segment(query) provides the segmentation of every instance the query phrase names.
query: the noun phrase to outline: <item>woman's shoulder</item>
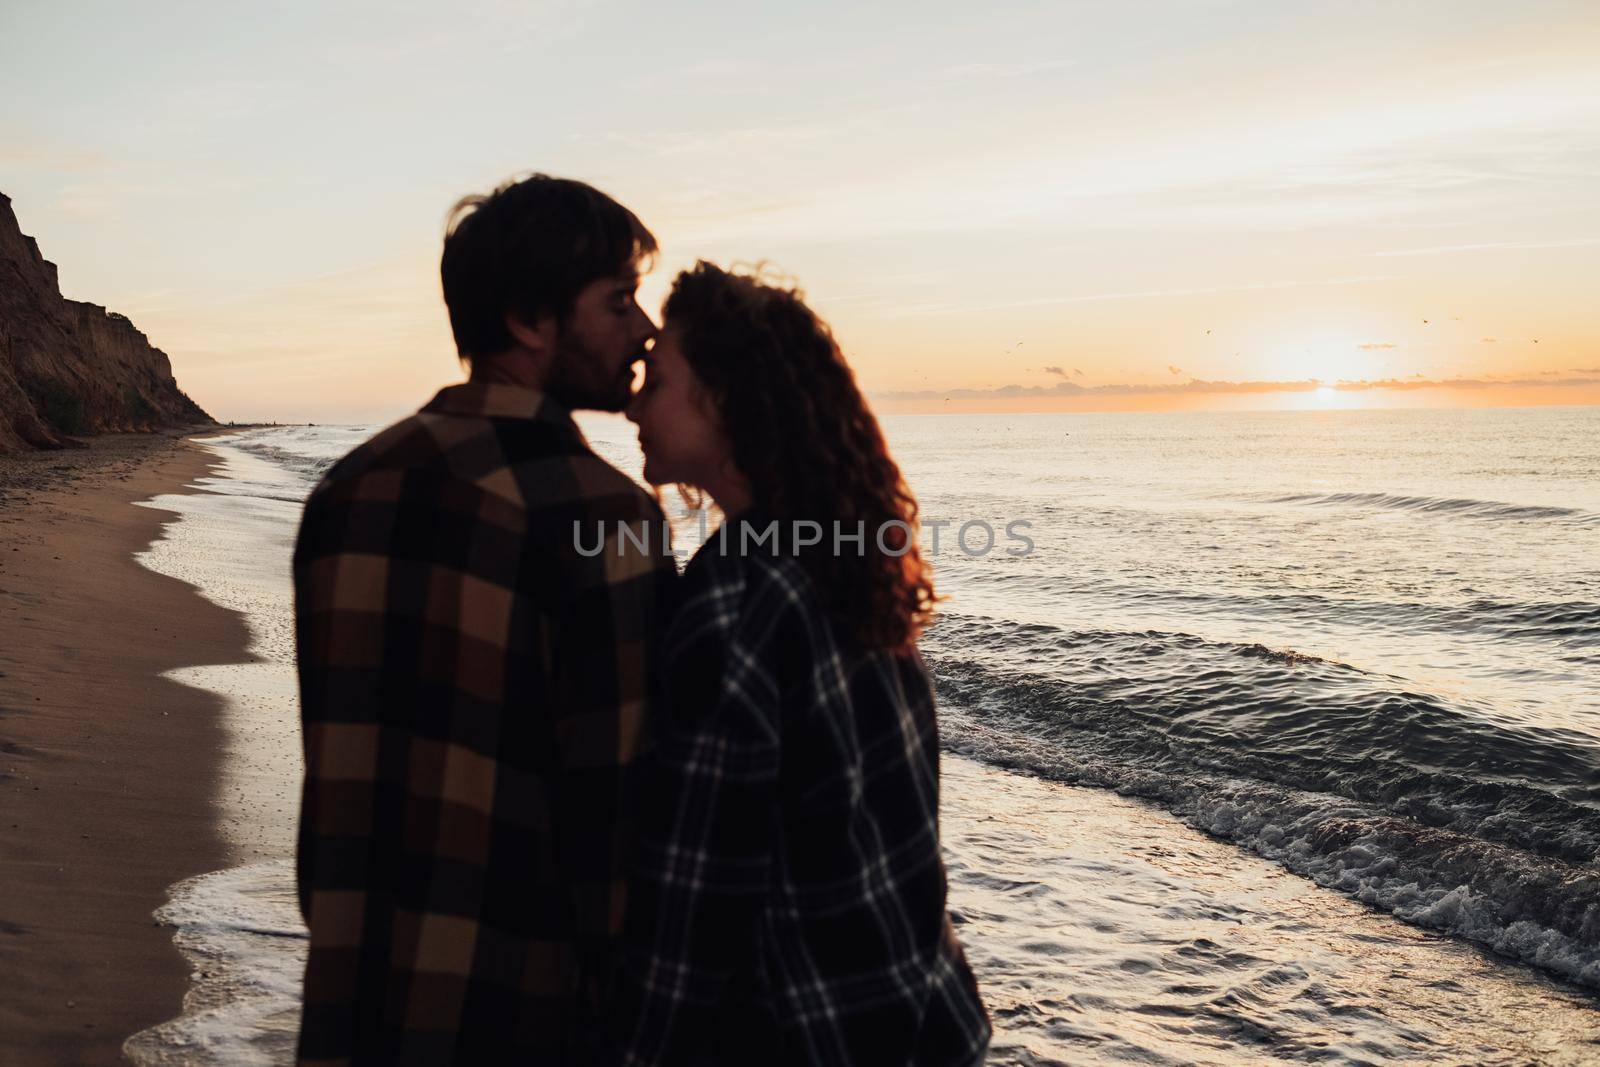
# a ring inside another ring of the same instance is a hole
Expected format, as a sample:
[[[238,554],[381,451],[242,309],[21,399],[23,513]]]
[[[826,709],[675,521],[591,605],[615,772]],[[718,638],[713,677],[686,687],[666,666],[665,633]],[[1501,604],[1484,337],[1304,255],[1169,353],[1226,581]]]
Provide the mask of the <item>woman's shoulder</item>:
[[[779,609],[809,612],[816,609],[818,601],[810,575],[798,559],[791,556],[724,551],[708,541],[691,559],[682,576],[684,605],[695,601],[714,603],[724,610],[740,607],[747,609]]]
[[[680,586],[679,610],[675,630],[718,631],[728,636],[740,631],[752,637],[767,637],[796,625],[811,628],[825,623],[823,608],[809,573],[798,558],[740,542],[737,535],[721,536],[721,531],[712,535],[693,556],[683,574]]]

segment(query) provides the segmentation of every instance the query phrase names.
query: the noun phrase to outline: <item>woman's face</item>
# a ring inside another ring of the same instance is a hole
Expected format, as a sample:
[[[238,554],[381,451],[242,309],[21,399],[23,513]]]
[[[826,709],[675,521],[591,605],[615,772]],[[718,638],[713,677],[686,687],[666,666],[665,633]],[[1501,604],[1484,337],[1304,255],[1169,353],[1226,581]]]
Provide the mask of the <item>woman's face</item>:
[[[730,450],[709,398],[682,353],[682,340],[678,331],[668,322],[645,359],[645,376],[642,386],[625,411],[627,418],[638,426],[640,445],[645,457],[644,478],[653,485],[683,483],[715,492],[731,464]]]

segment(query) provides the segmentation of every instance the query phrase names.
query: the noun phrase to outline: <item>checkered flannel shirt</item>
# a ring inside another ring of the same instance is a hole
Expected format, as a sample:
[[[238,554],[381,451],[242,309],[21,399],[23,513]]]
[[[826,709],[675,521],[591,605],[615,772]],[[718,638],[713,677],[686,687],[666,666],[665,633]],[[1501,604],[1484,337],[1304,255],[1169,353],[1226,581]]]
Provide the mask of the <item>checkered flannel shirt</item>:
[[[294,558],[297,645],[306,768],[297,857],[300,904],[311,933],[299,1054],[302,1063],[576,1062],[594,1035],[601,992],[622,927],[629,830],[624,794],[647,710],[654,656],[676,574],[657,507],[635,484],[594,455],[567,411],[535,391],[470,382],[445,389],[423,409],[359,447],[330,471],[307,501]],[[615,532],[625,522],[650,548]],[[604,550],[591,550],[603,524]]]
[[[643,763],[640,835],[620,977],[611,1000],[613,1057],[629,1065],[715,1062],[820,1065],[973,1064],[981,1060],[990,1037],[990,1023],[946,910],[946,879],[938,843],[938,728],[930,680],[920,656],[862,652],[821,607],[806,572],[795,558],[741,552],[732,534],[723,551],[715,535],[685,570],[679,609],[664,644],[663,686],[652,725],[658,741]]]

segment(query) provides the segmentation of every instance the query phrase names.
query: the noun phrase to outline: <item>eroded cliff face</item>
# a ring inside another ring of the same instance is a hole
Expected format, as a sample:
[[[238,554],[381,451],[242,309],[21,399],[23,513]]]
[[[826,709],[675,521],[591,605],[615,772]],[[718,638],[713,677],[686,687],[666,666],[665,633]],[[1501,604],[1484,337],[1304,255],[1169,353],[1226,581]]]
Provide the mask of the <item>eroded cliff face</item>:
[[[214,422],[177,387],[168,357],[125,317],[95,304],[64,299],[60,294],[56,266],[43,258],[35,241],[21,232],[9,198],[0,193],[0,450],[59,447],[73,435],[154,430],[166,426]]]

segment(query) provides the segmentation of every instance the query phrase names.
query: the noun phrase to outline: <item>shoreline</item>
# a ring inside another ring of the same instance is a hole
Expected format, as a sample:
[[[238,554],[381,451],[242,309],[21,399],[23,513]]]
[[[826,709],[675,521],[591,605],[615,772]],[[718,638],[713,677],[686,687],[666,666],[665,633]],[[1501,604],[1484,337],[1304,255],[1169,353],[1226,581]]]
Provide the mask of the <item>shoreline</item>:
[[[298,501],[315,467],[290,461],[330,450],[316,433],[206,446],[181,440],[108,439],[96,449],[31,458],[0,457],[0,619],[0,733],[0,873],[0,956],[25,986],[0,999],[0,1062],[287,1063],[292,1060],[305,944],[293,888],[292,826],[298,763],[287,564]],[[1012,761],[986,761],[961,743],[944,749],[941,812],[953,911],[998,1027],[990,1062],[1047,1064],[1158,1059],[1222,1065],[1249,1054],[1463,1062],[1578,1064],[1600,1047],[1600,1014],[1593,996],[1475,943],[1410,924],[1199,827],[1158,803],[1033,776]],[[70,854],[78,864],[24,884],[17,876],[16,841]],[[95,679],[73,677],[74,663],[93,663],[125,688],[116,715],[73,715],[48,703],[106,706]],[[26,631],[39,681],[22,706],[9,661],[23,655],[10,635]],[[11,900],[32,900],[38,927],[9,933]],[[104,776],[114,774],[141,799],[109,797]],[[34,823],[14,817],[19,790],[34,798]],[[147,864],[139,900],[128,877],[130,857]],[[15,726],[28,719],[49,741],[27,741]],[[964,714],[942,698],[942,731]],[[92,928],[65,914],[74,909],[104,921]],[[126,851],[115,857],[102,841],[109,830]],[[26,604],[14,572],[36,583]],[[94,1005],[64,989],[98,989]],[[92,797],[84,764],[103,777]],[[34,549],[10,552],[19,533]]]
[[[18,978],[0,999],[0,1047],[17,1062],[120,1063],[126,1038],[178,1014],[190,985],[190,965],[153,914],[175,882],[226,866],[231,856],[218,824],[215,794],[225,745],[224,699],[164,676],[184,666],[249,662],[248,632],[241,616],[207,601],[190,585],[151,571],[136,560],[174,515],[135,503],[176,491],[218,466],[199,446],[178,435],[120,435],[94,439],[86,449],[5,457],[0,469],[0,795],[0,965]]]

